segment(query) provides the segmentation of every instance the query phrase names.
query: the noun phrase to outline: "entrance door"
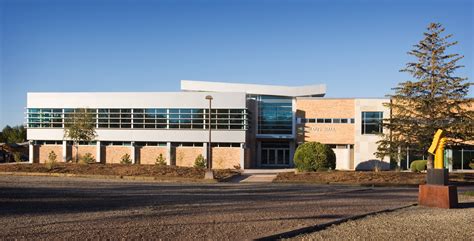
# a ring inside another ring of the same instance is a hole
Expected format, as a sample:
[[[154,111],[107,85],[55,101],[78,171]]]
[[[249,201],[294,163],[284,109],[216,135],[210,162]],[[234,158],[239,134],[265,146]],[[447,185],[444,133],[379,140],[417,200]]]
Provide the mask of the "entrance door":
[[[290,164],[289,159],[290,161],[290,152],[289,143],[285,142],[261,142],[261,150],[260,154],[261,162],[260,162],[262,167],[288,167]]]

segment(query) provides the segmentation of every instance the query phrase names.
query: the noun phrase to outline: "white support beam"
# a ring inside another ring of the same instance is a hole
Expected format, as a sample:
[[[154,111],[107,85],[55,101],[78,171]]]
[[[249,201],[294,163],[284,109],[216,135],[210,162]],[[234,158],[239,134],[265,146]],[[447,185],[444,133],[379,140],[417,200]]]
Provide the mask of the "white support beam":
[[[96,144],[96,162],[99,163],[101,162],[101,145],[100,141],[97,141]]]
[[[246,144],[242,143],[240,145],[240,166],[242,170],[244,169],[245,165],[245,152],[244,145]]]
[[[131,142],[131,154],[130,156],[133,164],[136,164],[135,151],[135,142]]]
[[[166,161],[167,165],[171,165],[171,142],[167,142],[167,148],[166,157]]]
[[[34,148],[33,141],[30,141],[29,144],[29,163],[33,163],[34,159]]]
[[[67,161],[67,141],[65,140],[63,140],[62,145],[62,161],[65,162]]]
[[[208,143],[204,142],[203,145],[202,154],[205,160],[207,160],[208,156],[207,157],[208,152],[207,154]]]

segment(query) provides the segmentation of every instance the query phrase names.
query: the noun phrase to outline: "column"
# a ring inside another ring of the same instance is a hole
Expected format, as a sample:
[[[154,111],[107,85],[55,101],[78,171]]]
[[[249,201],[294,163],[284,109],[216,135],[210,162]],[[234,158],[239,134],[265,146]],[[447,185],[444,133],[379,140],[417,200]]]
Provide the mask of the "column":
[[[96,144],[96,162],[99,163],[101,162],[101,145],[100,141],[97,141]]]
[[[244,170],[245,164],[245,154],[244,143],[240,143],[240,164],[241,170]]]
[[[346,170],[350,170],[351,156],[351,147],[350,149],[351,145],[349,144],[347,145],[346,146],[346,160],[348,161],[346,161],[344,169]]]
[[[63,140],[62,145],[62,161],[65,162],[67,161],[67,141],[65,140]]]
[[[294,157],[296,142],[296,140],[294,140],[289,143],[290,144],[289,147],[290,147],[289,150],[289,167],[294,167],[293,157]]]
[[[167,142],[167,146],[166,161],[167,165],[171,165],[171,142]]]
[[[207,152],[208,144],[209,143],[205,142],[204,141],[203,146],[202,154],[205,160],[207,160],[208,156],[207,158]]]
[[[136,164],[135,151],[135,142],[131,142],[131,147],[130,154],[131,152],[130,157],[133,164]]]
[[[33,141],[29,141],[29,163],[33,163],[34,159],[34,146]]]

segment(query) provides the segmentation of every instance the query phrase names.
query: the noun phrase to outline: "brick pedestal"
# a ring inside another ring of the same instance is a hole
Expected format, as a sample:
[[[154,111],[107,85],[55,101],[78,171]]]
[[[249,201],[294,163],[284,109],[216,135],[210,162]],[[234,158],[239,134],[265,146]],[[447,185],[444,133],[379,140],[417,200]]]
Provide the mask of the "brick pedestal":
[[[423,185],[419,185],[419,194],[418,201],[419,205],[431,207],[446,208],[448,209],[457,207],[458,204],[457,187],[452,185],[435,185],[425,184]]]

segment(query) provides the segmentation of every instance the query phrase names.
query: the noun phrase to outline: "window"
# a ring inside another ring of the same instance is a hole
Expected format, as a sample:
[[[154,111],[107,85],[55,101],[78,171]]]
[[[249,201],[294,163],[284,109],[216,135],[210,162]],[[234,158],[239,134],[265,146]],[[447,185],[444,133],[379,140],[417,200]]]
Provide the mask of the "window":
[[[383,112],[362,112],[362,134],[379,134],[383,132],[382,128]]]
[[[308,123],[326,123],[341,124],[345,124],[352,123],[352,124],[355,122],[353,118],[303,118],[299,119],[302,120],[299,122],[303,124]]]
[[[209,114],[207,109],[154,109],[150,108],[144,109],[104,109],[87,109],[87,112],[91,114],[96,122],[96,128],[145,129],[195,129],[200,130],[207,129],[209,125],[207,122]],[[44,109],[28,108],[26,115],[28,128],[62,128],[64,119],[72,118],[77,110],[72,108],[60,109]],[[233,130],[246,130],[248,127],[248,113],[246,109],[213,109],[211,114],[212,122],[211,129]]]
[[[293,126],[292,98],[287,97],[273,96],[257,96],[258,108],[258,127],[257,134],[292,134]]]

